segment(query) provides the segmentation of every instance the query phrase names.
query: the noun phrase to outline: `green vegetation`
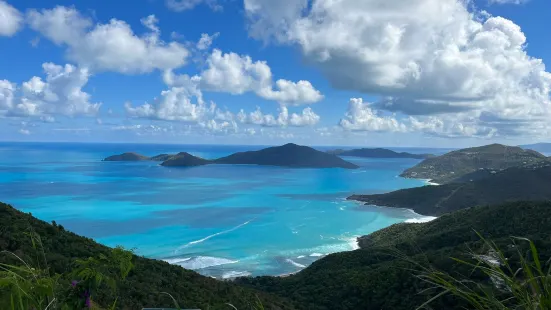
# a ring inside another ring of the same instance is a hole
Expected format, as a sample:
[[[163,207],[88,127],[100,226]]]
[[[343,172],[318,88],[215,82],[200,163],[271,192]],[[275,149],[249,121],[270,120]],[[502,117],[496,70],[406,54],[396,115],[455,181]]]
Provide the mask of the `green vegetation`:
[[[143,161],[150,160],[150,158],[146,156],[139,154],[131,152],[127,152],[129,153],[124,153],[117,155],[110,156],[102,160],[105,161]]]
[[[211,163],[211,161],[198,157],[197,157],[186,152],[182,152],[165,160],[161,165],[164,166],[183,166],[188,167],[205,165]]]
[[[543,259],[551,257],[551,203],[517,202],[503,205],[470,208],[444,215],[432,222],[420,224],[398,224],[359,239],[361,248],[356,251],[332,254],[321,259],[299,273],[285,278],[264,277],[239,279],[238,282],[245,286],[259,289],[292,299],[300,309],[415,309],[438,295],[439,291],[434,291],[434,283],[429,283],[416,276],[428,267],[457,276],[462,275],[471,281],[481,283],[492,283],[483,272],[472,272],[470,265],[460,264],[450,258],[454,257],[467,262],[473,262],[472,252],[478,255],[489,255],[489,250],[475,231],[505,250],[504,257],[512,257],[520,249],[512,247],[510,236],[523,236],[531,239],[540,251],[539,254]],[[449,293],[432,301],[425,309],[471,309],[468,302]]]
[[[483,239],[490,255],[477,255],[472,252],[473,262],[456,259],[457,262],[471,268],[471,273],[483,273],[491,282],[475,282],[466,277],[459,277],[437,270],[427,269],[417,276],[442,291],[419,308],[430,305],[434,300],[446,294],[450,294],[459,298],[465,302],[473,309],[479,310],[500,309],[507,310],[511,309],[542,310],[551,309],[551,260],[541,261],[537,248],[531,240],[522,238],[512,238],[512,244],[517,250],[515,259],[511,260],[495,243]],[[529,243],[529,250],[526,254],[521,251],[522,246],[517,245],[517,241]]]
[[[525,150],[519,147],[514,147],[497,144],[486,145],[486,146],[463,149],[450,152],[441,156],[426,159],[417,165],[404,171],[400,176],[410,178],[428,179],[440,184],[449,183],[480,170],[488,170],[488,173],[500,171],[509,168],[536,164],[540,162],[548,162],[547,157],[533,150]]]
[[[266,148],[258,151],[240,152],[215,160],[214,163],[225,164],[247,164],[262,165],[279,166],[299,168],[337,168],[356,169],[358,166],[342,159],[338,156],[319,151],[309,147],[297,145],[292,143],[289,143],[282,146]]]
[[[327,153],[340,156],[362,157],[365,158],[402,158],[425,159],[435,156],[431,154],[414,154],[406,152],[396,152],[388,149],[380,148],[363,148],[361,149],[356,149],[348,150],[340,149],[327,151]]]
[[[47,298],[35,301],[41,305],[52,300],[54,293],[59,292],[59,287],[72,290],[71,281],[79,281],[79,287],[91,289],[93,302],[104,307],[111,307],[116,300],[115,309],[140,309],[144,307],[174,307],[174,302],[169,294],[184,308],[219,309],[232,309],[226,303],[230,303],[239,309],[256,309],[259,302],[267,309],[295,309],[290,303],[282,298],[250,289],[239,287],[229,282],[218,281],[161,261],[130,255],[133,267],[125,278],[122,277],[129,268],[116,269],[107,262],[120,262],[114,265],[129,267],[127,263],[120,265],[127,252],[110,249],[91,240],[66,231],[63,227],[55,223],[49,224],[17,210],[8,205],[0,203],[0,262],[4,272],[16,271],[27,280],[19,283],[32,285],[32,291]],[[0,309],[11,309],[11,290],[1,289],[0,294]],[[9,282],[1,280],[2,284],[11,285],[15,282]],[[73,296],[65,292],[56,296]],[[1,274],[0,279],[5,279],[6,274]],[[62,299],[57,299],[61,306]],[[18,299],[14,295],[14,303]],[[17,266],[15,270],[10,266]],[[111,285],[115,284],[116,290]]]
[[[382,206],[413,209],[417,213],[436,216],[473,206],[480,205],[495,204],[514,201],[543,200],[551,200],[551,166],[537,167],[516,167],[507,169],[472,182],[453,183],[436,186],[429,186],[400,190],[384,194],[366,195],[355,195],[348,199],[361,201],[369,204]]]

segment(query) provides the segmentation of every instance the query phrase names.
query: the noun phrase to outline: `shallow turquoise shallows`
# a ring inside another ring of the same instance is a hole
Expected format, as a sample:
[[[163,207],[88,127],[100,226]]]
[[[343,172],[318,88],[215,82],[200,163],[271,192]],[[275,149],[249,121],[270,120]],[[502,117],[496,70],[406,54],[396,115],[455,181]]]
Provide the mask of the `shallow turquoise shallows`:
[[[344,158],[361,166],[358,170],[332,169],[293,169],[276,167],[217,165],[188,168],[165,168],[154,162],[102,162],[101,159],[110,155],[131,151],[147,155],[185,151],[206,158],[215,158],[239,151],[261,149],[257,146],[222,146],[115,144],[0,143],[0,200],[46,221],[55,221],[70,230],[110,246],[122,245],[148,257],[160,259],[218,278],[229,278],[242,275],[280,275],[298,271],[323,256],[335,252],[353,250],[356,246],[355,237],[419,216],[407,210],[362,206],[344,199],[352,193],[379,193],[404,188],[424,185],[424,181],[399,178],[398,173],[420,161],[411,159],[370,159]],[[427,152],[432,150],[419,149],[412,151]]]

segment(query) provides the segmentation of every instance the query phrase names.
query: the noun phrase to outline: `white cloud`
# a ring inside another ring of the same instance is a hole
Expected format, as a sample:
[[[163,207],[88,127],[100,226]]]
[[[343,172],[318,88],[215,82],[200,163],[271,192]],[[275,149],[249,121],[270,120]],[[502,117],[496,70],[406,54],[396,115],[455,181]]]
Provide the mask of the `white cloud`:
[[[179,12],[190,10],[203,3],[209,6],[212,10],[217,11],[222,10],[222,6],[218,4],[218,0],[166,0],[166,4],[168,8],[174,11]]]
[[[505,124],[515,122],[518,126],[538,128],[549,125],[548,119],[551,115],[551,103],[549,99],[551,87],[551,75],[541,60],[527,55],[526,38],[519,26],[507,19],[469,11],[466,6],[469,1],[445,0],[399,0],[382,2],[378,0],[280,0],[244,0],[246,12],[250,21],[249,31],[252,36],[264,40],[297,45],[308,63],[318,68],[336,88],[394,97],[393,104],[387,105],[390,110],[416,115],[440,113],[446,115],[469,110],[467,118],[474,119],[475,125],[482,128],[487,125],[482,119],[482,115],[489,115]],[[499,132],[503,128],[497,121],[491,126]]]
[[[127,23],[113,18],[106,24],[99,23],[94,25],[91,20],[81,15],[76,9],[59,6],[50,10],[33,10],[29,11],[27,18],[31,28],[37,31],[58,45],[64,45],[68,46],[67,57],[83,66],[100,71],[113,71],[128,74],[150,72],[156,69],[165,70],[183,66],[186,62],[189,52],[184,46],[176,42],[165,43],[159,37],[160,31],[157,25],[158,20],[153,14],[141,20],[145,27],[152,31],[141,36],[136,35]]]
[[[314,126],[319,122],[320,118],[311,108],[304,108],[301,114],[293,113],[290,115],[287,107],[281,106],[279,110],[279,114],[275,116],[271,114],[264,114],[258,106],[255,111],[248,114],[242,109],[236,116],[237,122],[257,125],[267,127],[285,127],[290,126],[297,127]]]
[[[380,116],[375,104],[365,102],[360,98],[350,98],[349,106],[344,118],[340,120],[339,125],[342,129],[349,131],[380,132],[417,132],[433,136],[448,137],[471,137],[490,138],[496,136],[497,130],[493,128],[480,123],[477,117],[473,117],[470,113],[466,112],[444,115],[435,116],[431,115],[427,116],[411,116],[398,119],[396,115],[386,116]],[[326,136],[327,129],[323,131],[319,130],[321,136]]]
[[[210,36],[206,33],[201,34],[201,38],[200,39],[197,43],[196,45],[197,49],[202,50],[207,50],[212,44],[213,40],[217,38],[220,34],[219,32],[216,33]]]
[[[22,128],[22,129],[19,130],[19,133],[23,135],[29,135],[32,133],[27,129]]]
[[[15,8],[6,2],[4,1],[0,1],[0,36],[13,36],[21,28],[23,23],[23,19],[21,13]]]
[[[209,133],[216,134],[224,134],[237,133],[238,131],[238,127],[236,122],[234,121],[223,121],[219,122],[213,119],[203,122],[199,122],[199,126],[204,129]]]
[[[361,98],[351,98],[349,104],[348,110],[345,115],[345,117],[338,123],[343,129],[353,131],[364,131],[387,132],[406,132],[407,130],[406,126],[395,118],[390,116],[379,116],[376,111],[371,108],[369,103],[364,103]]]
[[[89,73],[87,69],[73,66],[68,64],[64,66],[56,65],[52,63],[43,63],[43,69],[46,75],[46,79],[35,76],[28,81],[23,83],[20,88],[16,88],[16,84],[10,82],[6,80],[0,80],[0,113],[10,116],[34,116],[38,117],[45,122],[53,122],[53,115],[77,116],[78,115],[96,115],[102,103],[90,103],[90,95],[82,90],[88,81],[89,77]]]
[[[209,115],[214,114],[216,106],[213,104],[207,104],[199,97],[196,102],[192,102],[193,97],[193,93],[184,87],[172,87],[171,89],[161,92],[161,97],[154,100],[152,104],[148,103],[134,108],[130,103],[125,103],[125,108],[128,115],[132,117],[165,120],[172,121],[199,122]]]
[[[155,15],[149,15],[149,16],[142,18],[140,21],[142,24],[143,25],[153,33],[155,34],[159,34],[160,33],[160,29],[157,24],[158,24],[159,20],[157,19]]]
[[[518,5],[527,3],[530,0],[488,0],[488,3],[491,4],[514,4]]]
[[[248,56],[241,56],[235,53],[223,53],[216,48],[207,59],[207,69],[200,74],[200,87],[205,90],[231,93],[232,94],[242,94],[246,92],[254,92],[259,96],[266,99],[278,101],[283,104],[292,105],[308,104],[320,101],[323,97],[319,91],[314,88],[310,82],[306,81],[293,82],[281,79],[276,82],[276,89],[274,90],[273,76],[270,68],[265,61],[254,61]]]

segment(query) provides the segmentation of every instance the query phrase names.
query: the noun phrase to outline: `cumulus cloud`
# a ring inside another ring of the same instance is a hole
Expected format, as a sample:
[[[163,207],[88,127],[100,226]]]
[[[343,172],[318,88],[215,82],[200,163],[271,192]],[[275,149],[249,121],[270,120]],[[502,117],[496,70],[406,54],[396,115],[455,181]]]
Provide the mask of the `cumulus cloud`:
[[[349,104],[348,110],[345,115],[345,118],[341,119],[339,125],[344,129],[352,131],[365,131],[388,132],[404,132],[408,130],[405,125],[401,123],[395,118],[391,116],[381,116],[377,115],[376,111],[371,108],[369,103],[364,103],[362,98],[351,98]]]
[[[43,63],[43,69],[46,75],[45,81],[39,77],[35,76],[26,82],[22,83],[21,87],[17,88],[17,85],[6,80],[0,80],[0,113],[9,116],[35,116],[46,122],[53,121],[53,115],[77,116],[78,115],[96,115],[102,103],[90,103],[90,95],[81,89],[87,84],[90,75],[87,69],[70,65],[61,66],[51,63]]]
[[[219,11],[222,10],[222,6],[218,4],[218,0],[166,0],[166,4],[169,9],[174,11],[179,12],[190,10],[201,4],[206,4],[215,11]]]
[[[264,114],[259,107],[254,111],[248,114],[243,109],[236,115],[236,119],[241,123],[252,124],[267,127],[285,127],[290,126],[297,127],[314,126],[319,122],[320,118],[310,107],[306,108],[299,114],[295,113],[289,114],[288,108],[282,105],[279,110],[279,114],[275,116],[272,114]]]
[[[263,40],[298,46],[308,63],[318,68],[335,88],[393,97],[391,101],[382,102],[377,108],[412,115],[424,115],[466,113],[465,119],[474,119],[475,126],[485,127],[480,115],[487,112],[504,121],[516,119],[530,120],[531,127],[544,126],[551,115],[551,103],[549,99],[551,87],[551,74],[547,72],[542,60],[529,56],[526,50],[526,38],[519,26],[507,19],[469,11],[466,6],[468,1],[446,0],[401,0],[382,3],[378,0],[284,0],[280,1],[262,0],[244,0],[245,10],[249,19],[249,31],[252,36]]]
[[[270,68],[265,61],[254,61],[248,56],[242,56],[235,53],[224,53],[216,48],[207,59],[207,69],[200,74],[201,81],[200,82],[201,88],[206,90],[231,93],[232,94],[242,94],[246,92],[253,92],[265,99],[277,101],[283,104],[292,105],[309,104],[317,102],[323,99],[323,95],[313,87],[311,83],[307,81],[294,82],[281,79],[276,82],[274,87],[273,76]]]
[[[216,106],[213,104],[207,104],[199,96],[193,103],[193,93],[188,89],[184,87],[172,87],[171,89],[161,92],[161,96],[157,98],[151,103],[146,103],[140,106],[134,107],[128,102],[125,105],[125,109],[128,115],[132,117],[174,121],[195,122],[202,121],[206,116],[214,113]]]
[[[209,35],[205,33],[201,34],[201,38],[199,40],[196,45],[197,49],[202,50],[207,50],[212,44],[213,40],[217,38],[220,34],[219,32],[216,33],[212,35]]]
[[[67,57],[83,66],[100,71],[113,71],[128,74],[150,72],[156,69],[163,70],[181,67],[186,63],[189,52],[184,46],[176,42],[166,43],[160,39],[160,30],[157,25],[158,20],[153,14],[141,20],[142,24],[150,31],[142,36],[136,35],[128,24],[122,20],[112,19],[106,24],[95,24],[88,18],[83,16],[76,9],[58,6],[50,10],[30,10],[27,17],[30,27],[57,44],[67,46]]]
[[[15,8],[6,2],[4,1],[0,1],[0,36],[12,36],[19,31],[23,23],[23,18],[20,12]]]
[[[447,137],[479,137],[490,138],[496,135],[497,129],[487,125],[491,122],[488,118],[483,124],[477,117],[473,117],[469,112],[461,112],[453,114],[435,115],[426,116],[422,115],[398,118],[395,114],[384,116],[379,115],[381,111],[377,109],[378,103],[372,104],[364,101],[360,98],[350,98],[349,106],[344,118],[340,120],[339,125],[342,129],[349,131],[382,132],[417,132],[434,136]]]

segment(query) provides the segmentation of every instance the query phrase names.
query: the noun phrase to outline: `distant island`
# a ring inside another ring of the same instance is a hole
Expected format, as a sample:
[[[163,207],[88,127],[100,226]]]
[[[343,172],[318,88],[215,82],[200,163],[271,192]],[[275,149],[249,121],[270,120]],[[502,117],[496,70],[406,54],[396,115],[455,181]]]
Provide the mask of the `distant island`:
[[[411,168],[404,171],[400,176],[408,178],[428,179],[439,184],[461,181],[469,174],[475,174],[480,170],[489,170],[485,173],[494,173],[512,167],[537,164],[539,162],[548,161],[547,156],[532,150],[526,150],[519,147],[507,146],[499,144],[493,144],[484,146],[462,149],[450,152],[440,156],[428,158]]]
[[[455,182],[438,186],[427,186],[400,190],[384,194],[364,195],[354,195],[347,199],[364,202],[368,205],[375,205],[388,207],[405,208],[411,209],[420,214],[434,216],[439,216],[443,214],[474,206],[526,200],[540,201],[551,200],[551,164],[544,162],[539,165],[524,167],[513,167],[499,172],[486,174],[485,177],[479,175],[478,179],[474,181]]]
[[[339,149],[327,151],[327,153],[340,156],[362,157],[365,158],[401,158],[424,159],[434,157],[434,155],[430,154],[414,154],[406,152],[396,152],[388,149],[380,148],[362,148],[360,149],[355,149],[349,150]]]
[[[108,158],[103,159],[103,161],[143,161],[152,160],[152,158],[139,154],[131,152],[126,152],[128,153],[124,153],[107,157]]]
[[[521,148],[534,150],[545,154],[551,154],[551,143],[534,143],[536,144],[520,145]]]
[[[211,160],[204,159],[184,152],[174,155],[165,154],[149,157],[134,153],[126,153],[105,158],[103,161],[138,161],[151,160],[162,161],[161,166],[178,167],[190,167],[211,164],[229,164],[275,166],[298,168],[336,168],[355,169],[359,167],[335,155],[319,151],[309,147],[289,143],[282,146],[272,147],[267,148],[257,151],[239,152],[222,158]]]
[[[177,167],[181,166],[188,167],[198,166],[205,165],[211,163],[211,161],[192,155],[186,152],[182,152],[175,155],[169,157],[161,164],[162,166]]]

